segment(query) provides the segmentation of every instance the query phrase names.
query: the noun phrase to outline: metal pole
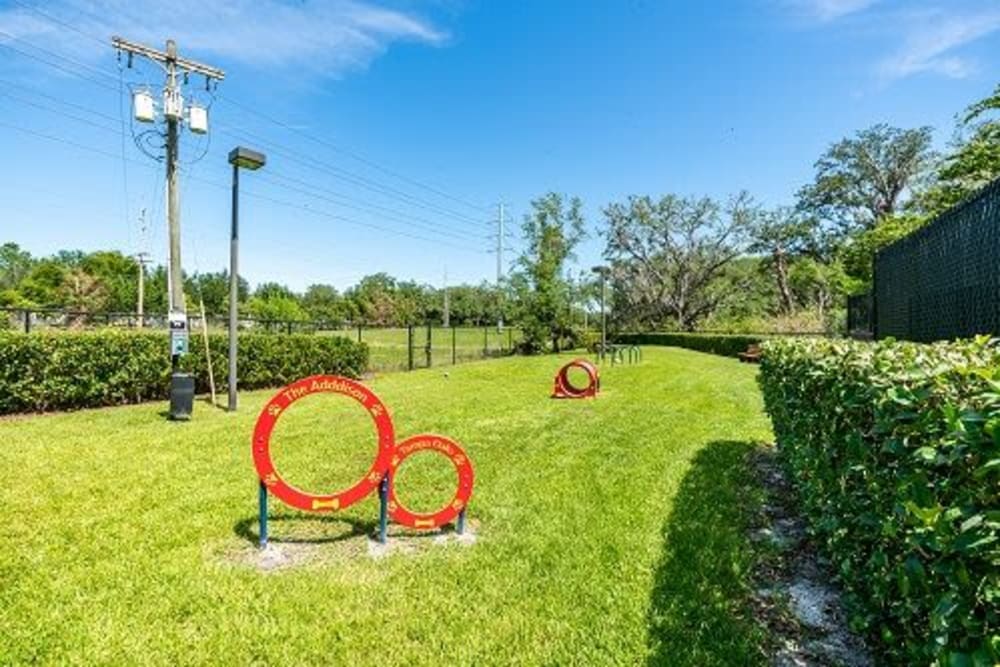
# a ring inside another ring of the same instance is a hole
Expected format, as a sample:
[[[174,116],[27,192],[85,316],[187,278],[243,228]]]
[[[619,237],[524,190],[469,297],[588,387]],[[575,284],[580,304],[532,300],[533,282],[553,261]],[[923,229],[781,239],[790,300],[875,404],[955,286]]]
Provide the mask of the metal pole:
[[[456,334],[457,330],[456,326],[452,325],[451,329],[452,356],[452,363],[454,366],[457,362],[457,355]]]
[[[31,329],[31,310],[24,310],[24,333],[26,334],[30,333]]]
[[[414,369],[413,344],[413,326],[408,324],[407,331],[407,337],[408,359],[408,370],[411,371]]]
[[[460,511],[458,515],[456,529],[457,534],[461,535],[465,533],[466,519],[466,508],[464,507]]]
[[[358,324],[357,329],[357,342],[360,343],[362,342],[362,324]]]
[[[380,482],[379,487],[380,510],[379,517],[379,543],[385,544],[387,539],[388,507],[390,476],[387,472]]]
[[[484,340],[483,357],[488,356],[488,338],[489,326],[484,324]]]
[[[432,365],[432,325],[429,321],[426,326],[426,345],[425,349],[426,359],[426,365],[429,369]]]
[[[496,269],[497,273],[498,307],[500,307],[498,314],[498,331],[502,331],[503,327],[503,320],[502,305],[499,300],[502,280],[502,269],[504,246],[504,231],[505,215],[504,204],[501,202],[498,206],[498,223]]]
[[[228,367],[228,412],[236,411],[238,402],[237,389],[238,315],[238,250],[239,228],[238,224],[239,182],[239,167],[234,163],[232,181],[231,228],[230,263],[229,336]]]
[[[263,481],[259,481],[259,547],[263,549],[268,545],[268,491],[266,486]]]
[[[602,330],[601,339],[602,343],[601,350],[601,359],[604,360],[606,354],[607,342],[606,317],[605,303],[606,299],[606,275],[603,271],[601,274],[601,324]]]

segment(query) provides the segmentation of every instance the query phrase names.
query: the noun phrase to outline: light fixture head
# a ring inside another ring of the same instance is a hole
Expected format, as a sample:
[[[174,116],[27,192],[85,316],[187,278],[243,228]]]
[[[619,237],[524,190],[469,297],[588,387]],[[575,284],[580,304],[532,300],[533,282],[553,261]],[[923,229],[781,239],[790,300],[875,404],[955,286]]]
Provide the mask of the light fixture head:
[[[229,163],[237,167],[251,170],[255,170],[265,165],[266,161],[266,157],[264,154],[245,147],[240,146],[233,149],[229,154],[228,159]]]

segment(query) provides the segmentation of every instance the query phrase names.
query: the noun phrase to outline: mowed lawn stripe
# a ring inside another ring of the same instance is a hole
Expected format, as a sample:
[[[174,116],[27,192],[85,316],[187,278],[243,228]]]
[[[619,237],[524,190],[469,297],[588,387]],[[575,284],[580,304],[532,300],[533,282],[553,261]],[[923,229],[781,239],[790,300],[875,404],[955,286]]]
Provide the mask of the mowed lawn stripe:
[[[304,519],[272,500],[273,530],[278,547],[301,538],[305,562],[266,574],[252,566],[256,515],[256,482],[249,455],[249,438],[257,412],[272,392],[241,394],[241,412],[233,416],[199,403],[192,423],[171,425],[161,418],[162,404],[0,420],[0,463],[9,476],[0,491],[5,540],[0,559],[0,662],[242,664],[255,660],[276,664],[638,664],[665,660],[674,664],[755,662],[757,635],[738,613],[743,600],[717,605],[718,587],[697,585],[723,558],[745,563],[749,548],[731,537],[742,534],[739,485],[747,482],[732,470],[717,470],[721,508],[703,531],[675,530],[685,544],[670,546],[671,523],[698,510],[673,504],[710,449],[715,463],[738,469],[743,451],[769,437],[752,369],[727,359],[673,349],[647,349],[642,365],[603,367],[603,395],[595,401],[549,400],[553,374],[564,357],[513,358],[378,377],[369,384],[392,410],[399,438],[427,430],[446,434],[464,444],[478,476],[469,516],[478,538],[474,546],[436,545],[375,560],[367,555],[366,539],[338,520]],[[356,531],[369,530],[378,513],[372,498],[342,513]],[[673,587],[660,585],[665,567],[676,570]],[[689,616],[664,622],[660,615],[671,608]],[[310,439],[334,437],[325,422]],[[308,410],[295,432],[309,433]],[[690,564],[676,563],[676,553],[690,554]],[[406,483],[421,484],[420,467]],[[738,594],[739,581],[720,583]]]

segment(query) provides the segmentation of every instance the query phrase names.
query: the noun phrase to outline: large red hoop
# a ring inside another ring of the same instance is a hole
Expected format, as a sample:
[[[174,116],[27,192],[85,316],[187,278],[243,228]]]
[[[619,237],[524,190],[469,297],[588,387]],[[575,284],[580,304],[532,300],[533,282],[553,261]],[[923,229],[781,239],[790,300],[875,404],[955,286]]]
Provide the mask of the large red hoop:
[[[253,434],[252,453],[257,474],[269,492],[290,506],[307,511],[334,511],[345,508],[362,499],[375,489],[382,478],[388,471],[393,454],[395,437],[393,424],[388,410],[378,397],[365,386],[353,380],[337,376],[317,375],[298,380],[279,391],[263,408],[258,418]],[[348,489],[331,494],[311,494],[291,486],[280,477],[271,458],[270,445],[271,434],[279,417],[291,404],[305,396],[317,393],[332,393],[346,396],[356,401],[365,408],[373,420],[378,434],[378,451],[371,467],[364,477]]]
[[[554,387],[552,397],[557,398],[578,398],[595,397],[600,390],[600,381],[599,372],[596,366],[586,359],[575,359],[562,366],[554,378]],[[583,388],[575,387],[569,380],[568,373],[573,368],[578,368],[584,371],[588,377],[588,385]]]
[[[472,465],[464,451],[457,442],[444,436],[432,434],[420,434],[408,438],[396,446],[396,451],[391,460],[390,466],[392,483],[390,486],[388,510],[394,522],[416,529],[433,529],[453,521],[466,506],[471,498],[474,476]],[[413,454],[425,450],[435,451],[447,457],[455,467],[458,477],[458,482],[454,498],[440,510],[430,513],[414,513],[399,502],[396,493],[396,472],[405,459]]]

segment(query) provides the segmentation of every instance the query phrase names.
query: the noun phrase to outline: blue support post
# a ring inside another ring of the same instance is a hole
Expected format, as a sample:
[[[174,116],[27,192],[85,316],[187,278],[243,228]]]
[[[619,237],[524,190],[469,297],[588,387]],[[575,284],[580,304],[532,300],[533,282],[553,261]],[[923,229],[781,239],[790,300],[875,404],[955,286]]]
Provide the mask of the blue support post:
[[[465,531],[466,517],[466,509],[464,506],[463,509],[459,512],[456,525],[456,534],[463,535]]]
[[[268,540],[268,491],[266,486],[262,480],[259,484],[259,547],[263,549],[267,546]]]
[[[387,473],[382,479],[379,485],[380,513],[379,516],[379,542],[385,545],[387,538],[388,510],[390,475]]]

